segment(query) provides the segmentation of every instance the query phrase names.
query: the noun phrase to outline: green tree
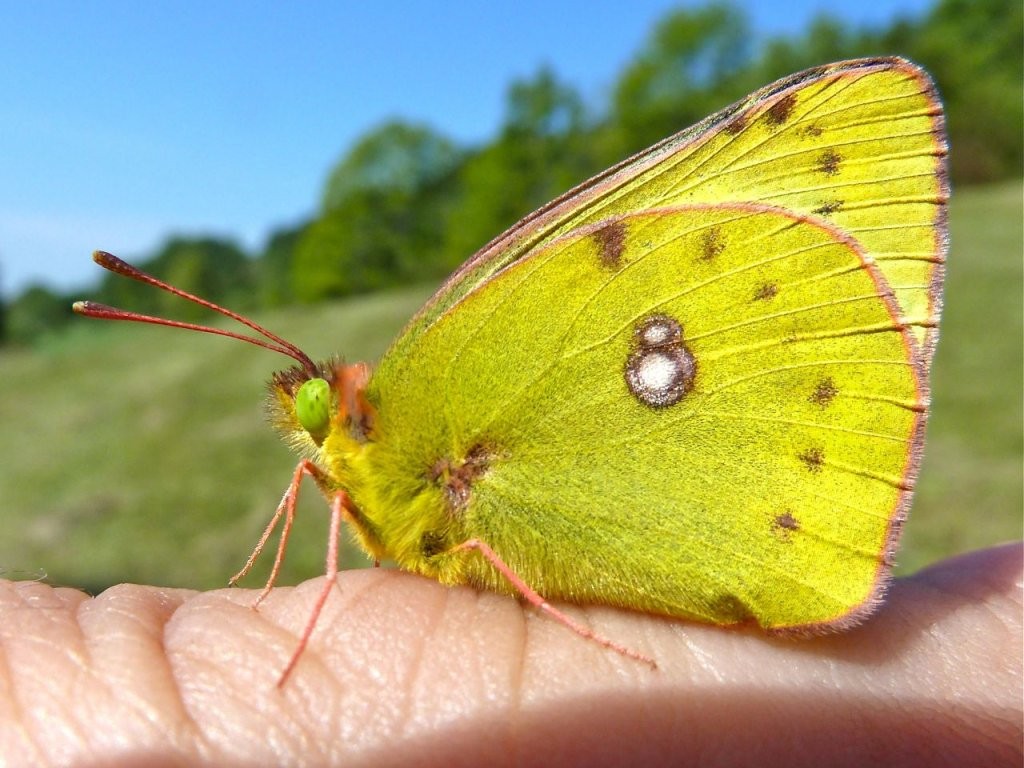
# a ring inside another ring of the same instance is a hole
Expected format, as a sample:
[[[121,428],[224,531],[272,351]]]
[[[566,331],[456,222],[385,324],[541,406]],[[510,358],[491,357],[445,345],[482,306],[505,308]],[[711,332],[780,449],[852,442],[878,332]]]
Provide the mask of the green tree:
[[[840,20],[827,14],[819,14],[812,22],[806,32],[796,37],[782,37],[771,39],[766,43],[762,53],[752,67],[746,80],[749,92],[767,83],[810,67],[841,60],[885,53],[875,42],[868,33],[855,33],[847,28]]]
[[[1020,176],[1024,170],[1024,93],[1024,5],[1018,0],[943,0],[926,19],[910,43],[909,54],[929,69],[937,81],[946,106],[951,148],[950,159],[954,181],[977,182]]]
[[[617,140],[607,144],[617,159],[639,150],[688,126],[746,93],[749,84],[743,76],[751,64],[750,33],[745,15],[731,4],[713,3],[701,8],[689,8],[671,12],[657,24],[645,45],[620,76],[614,88],[611,118],[618,134]]]
[[[7,339],[14,344],[29,345],[46,332],[55,330],[67,323],[73,316],[70,300],[41,285],[31,285],[7,305]]]
[[[447,212],[453,194],[452,183],[460,156],[449,140],[425,127],[391,122],[363,138],[332,172],[325,189],[322,215],[305,230],[296,246],[291,279],[295,294],[303,302],[368,291],[436,275]]]
[[[582,99],[571,87],[559,81],[550,69],[544,68],[530,79],[514,82],[507,94],[505,120],[498,139],[474,154],[466,163],[459,177],[459,203],[449,211],[444,266],[450,270],[522,217],[584,179],[595,168]]]
[[[400,281],[397,249],[404,247],[402,234],[405,224],[412,215],[404,205],[405,196],[368,191],[350,194],[344,202],[337,204],[310,225],[298,241],[293,264],[292,283],[296,297],[302,301],[309,302],[379,289]]]
[[[259,302],[261,306],[268,307],[286,305],[296,299],[292,282],[293,267],[297,246],[309,223],[304,223],[295,227],[279,229],[272,233],[256,263],[256,278],[258,285]]]
[[[0,346],[3,346],[9,339],[8,314],[8,303],[4,300],[2,290],[0,290]]]
[[[452,141],[425,126],[393,120],[365,135],[334,168],[329,175],[322,198],[321,209],[326,212],[344,204],[351,196],[373,191],[413,196],[420,190],[428,188],[445,179],[460,162],[460,153]]]

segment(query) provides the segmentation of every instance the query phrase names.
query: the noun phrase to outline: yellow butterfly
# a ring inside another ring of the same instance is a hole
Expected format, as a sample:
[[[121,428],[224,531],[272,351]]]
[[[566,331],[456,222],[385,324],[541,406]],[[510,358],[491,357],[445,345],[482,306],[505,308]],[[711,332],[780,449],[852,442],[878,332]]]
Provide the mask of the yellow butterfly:
[[[271,381],[272,423],[304,458],[253,559],[283,516],[289,529],[300,479],[310,474],[333,505],[328,575],[334,577],[337,532],[345,519],[368,554],[443,582],[521,593],[586,636],[594,635],[551,606],[549,600],[608,604],[726,625],[753,623],[772,631],[811,633],[849,627],[872,610],[884,588],[920,461],[947,243],[945,137],[941,105],[927,74],[906,60],[888,58],[842,62],[791,75],[588,181],[522,220],[464,264],[414,317],[373,371],[366,364],[315,363],[294,346],[227,310],[268,339],[252,341],[292,356],[299,364]],[[173,324],[82,303],[83,314]],[[101,254],[101,264],[192,298]],[[333,583],[329,578],[287,674],[298,659]]]

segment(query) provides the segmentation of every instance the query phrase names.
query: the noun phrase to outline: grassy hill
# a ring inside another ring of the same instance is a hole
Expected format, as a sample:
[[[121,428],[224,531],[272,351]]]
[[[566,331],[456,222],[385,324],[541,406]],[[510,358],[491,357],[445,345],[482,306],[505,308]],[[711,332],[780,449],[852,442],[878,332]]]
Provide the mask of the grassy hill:
[[[262,420],[263,383],[285,359],[241,344],[179,332],[82,320],[70,332],[50,338],[38,350],[0,354],[0,574],[9,578],[38,578],[95,591],[121,580],[201,588],[222,586],[244,561],[290,477],[295,460]],[[899,561],[904,573],[950,554],[1021,536],[1022,518],[1022,186],[1017,183],[956,192],[951,213],[952,242],[943,325],[933,384],[934,408],[917,495]],[[431,290],[422,288],[319,306],[263,314],[255,318],[318,358],[342,351],[348,359],[375,359]],[[310,484],[306,490],[282,584],[321,573],[327,521],[326,506]],[[348,549],[342,567],[364,563]],[[260,586],[265,570],[258,570],[246,583]]]

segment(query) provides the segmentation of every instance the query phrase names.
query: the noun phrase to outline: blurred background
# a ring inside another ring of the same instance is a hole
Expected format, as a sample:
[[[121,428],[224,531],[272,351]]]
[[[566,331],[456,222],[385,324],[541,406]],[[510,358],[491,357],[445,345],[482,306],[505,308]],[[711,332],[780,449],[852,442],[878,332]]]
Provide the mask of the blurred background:
[[[933,73],[948,110],[953,186],[949,271],[924,465],[899,561],[903,573],[958,552],[1022,536],[1022,224],[1024,21],[1020,0],[985,0],[681,3],[639,0],[611,11],[578,2],[440,8],[435,4],[253,4],[7,3],[0,40],[0,575],[99,590],[123,580],[195,588],[222,586],[244,561],[290,478],[295,459],[262,419],[265,380],[286,361],[244,345],[192,334],[74,318],[69,304],[80,297],[186,320],[210,322],[197,308],[99,270],[88,258],[94,248],[109,250],[188,290],[250,315],[313,355],[374,360],[446,274],[517,219],[593,174],[785,74],[828,61],[890,53],[912,58]],[[282,584],[321,573],[328,514],[311,485],[307,488]],[[246,585],[260,586],[265,570],[256,570]],[[363,563],[348,549],[342,567]]]

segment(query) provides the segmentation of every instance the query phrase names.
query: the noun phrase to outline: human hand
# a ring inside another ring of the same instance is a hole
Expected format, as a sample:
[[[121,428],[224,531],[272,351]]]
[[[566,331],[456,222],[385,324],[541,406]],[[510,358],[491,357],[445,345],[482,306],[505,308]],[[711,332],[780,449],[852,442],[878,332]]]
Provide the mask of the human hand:
[[[774,639],[754,630],[733,631],[607,608],[568,606],[567,610],[605,635],[657,659],[657,671],[608,651],[512,599],[467,588],[451,589],[410,574],[380,569],[343,572],[303,658],[283,690],[275,687],[319,590],[320,579],[273,591],[257,612],[249,608],[255,592],[235,589],[205,592],[122,585],[93,598],[75,590],[31,582],[0,582],[0,765],[512,765],[723,764],[792,765],[1021,765],[1022,545],[1018,543],[954,558],[894,584],[878,614],[855,631],[809,640]]]

